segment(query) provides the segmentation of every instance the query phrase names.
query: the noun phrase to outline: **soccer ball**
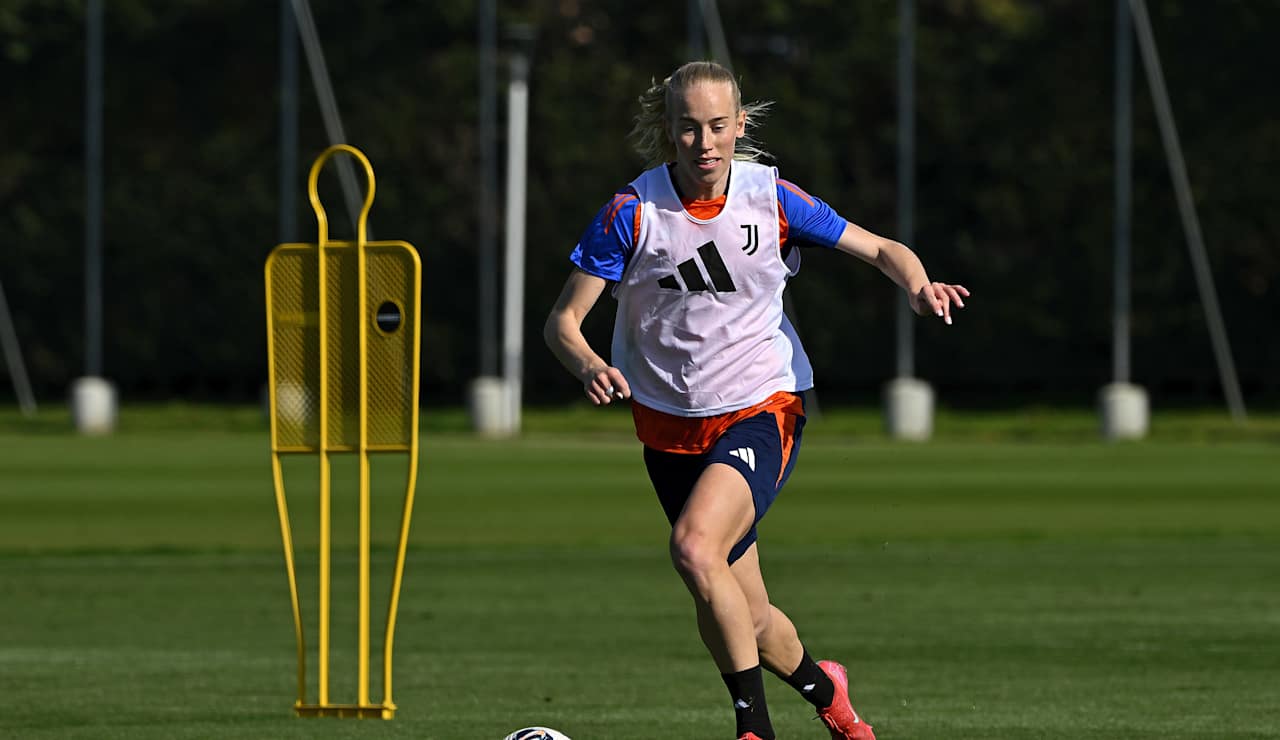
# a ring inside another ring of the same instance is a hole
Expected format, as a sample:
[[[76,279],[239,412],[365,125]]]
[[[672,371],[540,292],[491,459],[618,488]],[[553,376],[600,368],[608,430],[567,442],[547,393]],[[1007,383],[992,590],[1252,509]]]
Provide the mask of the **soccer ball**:
[[[518,730],[508,735],[504,740],[570,740],[570,738],[557,730],[539,726],[537,727],[529,727]]]

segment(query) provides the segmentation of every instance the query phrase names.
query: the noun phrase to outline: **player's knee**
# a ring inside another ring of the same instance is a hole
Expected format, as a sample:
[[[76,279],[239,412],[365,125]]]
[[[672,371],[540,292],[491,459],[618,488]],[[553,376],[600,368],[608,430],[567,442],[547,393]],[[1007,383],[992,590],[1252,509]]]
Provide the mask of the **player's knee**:
[[[677,571],[687,578],[697,579],[717,567],[725,565],[726,558],[713,541],[702,532],[689,528],[678,527],[673,531],[670,543],[670,553],[673,565]]]

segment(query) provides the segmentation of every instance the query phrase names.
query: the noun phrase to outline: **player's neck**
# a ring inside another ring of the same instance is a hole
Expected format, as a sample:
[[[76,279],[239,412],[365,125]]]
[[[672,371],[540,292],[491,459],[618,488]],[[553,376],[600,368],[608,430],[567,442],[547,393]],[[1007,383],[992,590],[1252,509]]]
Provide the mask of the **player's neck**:
[[[678,166],[673,164],[668,166],[670,179],[681,202],[687,206],[692,203],[711,202],[725,199],[731,178],[731,168],[726,174],[722,181],[708,185],[697,182],[683,182],[683,175]]]

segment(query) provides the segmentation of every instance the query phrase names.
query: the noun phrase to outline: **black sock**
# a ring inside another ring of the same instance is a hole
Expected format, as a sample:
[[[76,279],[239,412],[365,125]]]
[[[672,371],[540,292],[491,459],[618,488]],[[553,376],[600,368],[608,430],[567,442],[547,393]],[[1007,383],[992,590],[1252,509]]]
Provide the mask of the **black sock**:
[[[835,689],[834,684],[830,678],[817,664],[805,649],[800,664],[793,674],[783,679],[794,688],[809,702],[819,709],[824,709],[833,703]]]
[[[762,668],[758,665],[753,668],[733,673],[722,674],[722,678],[729,691],[734,707],[738,737],[751,731],[763,740],[775,740],[775,734],[769,716],[764,691]]]

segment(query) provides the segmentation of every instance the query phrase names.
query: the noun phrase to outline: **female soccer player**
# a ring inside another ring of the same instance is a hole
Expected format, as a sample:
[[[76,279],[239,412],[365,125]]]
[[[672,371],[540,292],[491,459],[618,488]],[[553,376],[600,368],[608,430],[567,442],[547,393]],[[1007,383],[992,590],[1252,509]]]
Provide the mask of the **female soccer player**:
[[[846,668],[835,661],[813,661],[789,618],[770,602],[760,569],[756,528],[794,467],[805,419],[801,393],[812,387],[812,369],[796,333],[783,312],[783,290],[800,265],[800,243],[838,249],[874,265],[905,290],[916,313],[931,313],[951,323],[951,306],[964,307],[965,287],[930,281],[920,261],[909,248],[844,221],[829,206],[755,161],[763,153],[745,134],[768,104],[743,105],[736,81],[725,67],[709,62],[690,62],[644,93],[632,140],[651,166],[602,208],[570,256],[575,266],[546,322],[544,336],[553,353],[583,385],[587,397],[597,405],[630,399],[646,467],[672,528],[669,554],[695,602],[699,632],[731,693],[739,740],[775,740],[763,691],[762,665],[798,690],[815,708],[834,739],[875,740],[871,729],[850,706]],[[610,365],[588,345],[580,326],[608,284],[618,302]]]

